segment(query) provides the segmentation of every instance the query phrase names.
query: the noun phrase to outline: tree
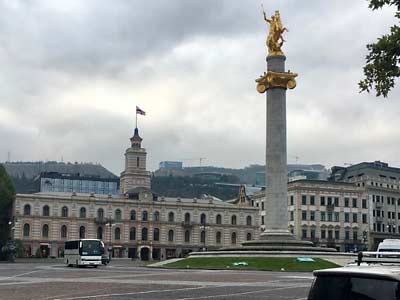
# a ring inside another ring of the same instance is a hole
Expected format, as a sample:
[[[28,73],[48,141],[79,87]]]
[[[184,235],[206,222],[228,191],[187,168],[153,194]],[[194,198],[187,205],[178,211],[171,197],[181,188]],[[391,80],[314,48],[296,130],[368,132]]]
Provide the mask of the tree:
[[[0,165],[0,244],[4,244],[9,236],[9,227],[8,222],[10,221],[11,217],[12,204],[15,196],[15,189],[13,183],[11,179],[8,175],[3,165]]]
[[[366,64],[363,69],[365,78],[359,82],[360,92],[366,91],[369,92],[374,89],[376,92],[376,96],[382,96],[386,98],[390,90],[394,87],[396,78],[400,77],[400,70],[399,66],[400,60],[400,27],[396,24],[391,27],[390,33],[378,38],[377,42],[366,45],[369,52],[366,57]],[[396,6],[397,10],[395,17],[400,20],[400,0],[369,0],[369,8],[376,10],[385,6]]]

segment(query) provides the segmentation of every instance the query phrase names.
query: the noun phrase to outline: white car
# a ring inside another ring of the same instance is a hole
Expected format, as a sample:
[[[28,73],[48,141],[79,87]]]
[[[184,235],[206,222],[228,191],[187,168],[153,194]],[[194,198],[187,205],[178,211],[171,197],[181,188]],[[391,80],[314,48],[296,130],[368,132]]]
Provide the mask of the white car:
[[[314,280],[308,296],[308,300],[391,300],[389,299],[400,300],[400,260],[394,261],[394,259],[384,259],[383,263],[381,258],[376,258],[376,251],[374,261],[370,259],[359,261],[357,265],[353,265],[337,268],[314,271]],[[358,257],[363,259],[363,256]]]

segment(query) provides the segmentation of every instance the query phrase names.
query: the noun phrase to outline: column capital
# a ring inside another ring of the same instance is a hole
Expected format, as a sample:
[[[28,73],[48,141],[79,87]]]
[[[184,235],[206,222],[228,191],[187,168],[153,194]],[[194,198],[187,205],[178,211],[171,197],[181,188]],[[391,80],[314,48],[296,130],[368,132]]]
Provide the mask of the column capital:
[[[270,88],[275,88],[294,89],[296,86],[296,82],[295,77],[297,77],[297,73],[285,72],[284,73],[280,72],[269,71],[265,73],[264,74],[264,75],[259,78],[255,80],[257,82],[257,86],[256,88],[259,93],[263,93]]]

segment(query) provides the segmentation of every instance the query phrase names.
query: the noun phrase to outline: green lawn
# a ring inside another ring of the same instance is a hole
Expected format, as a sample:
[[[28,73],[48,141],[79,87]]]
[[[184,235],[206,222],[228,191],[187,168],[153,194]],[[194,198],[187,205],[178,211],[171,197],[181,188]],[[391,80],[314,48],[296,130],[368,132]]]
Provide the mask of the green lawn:
[[[199,258],[188,258],[172,263],[163,265],[163,267],[168,268],[191,269],[191,268],[208,269],[218,269],[251,270],[287,271],[311,271],[319,269],[331,268],[340,266],[319,258],[313,258],[315,262],[297,262],[295,257],[290,258],[280,257],[201,257]],[[246,262],[248,266],[233,266],[234,262]]]

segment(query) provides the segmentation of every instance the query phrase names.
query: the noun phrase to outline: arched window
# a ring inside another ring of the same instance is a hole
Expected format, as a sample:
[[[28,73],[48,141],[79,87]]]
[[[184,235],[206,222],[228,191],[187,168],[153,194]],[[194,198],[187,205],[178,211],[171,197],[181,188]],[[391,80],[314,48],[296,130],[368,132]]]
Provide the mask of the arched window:
[[[84,226],[80,226],[79,231],[79,237],[80,239],[84,239],[86,235],[85,232],[86,234],[85,230],[86,231]]]
[[[155,241],[159,241],[160,237],[160,232],[159,228],[154,228],[153,235],[153,240]]]
[[[190,213],[185,213],[184,219],[185,223],[190,223],[191,218]]]
[[[222,224],[222,218],[220,214],[219,213],[216,217],[216,224]]]
[[[115,220],[117,221],[121,221],[122,217],[122,214],[120,209],[116,209],[115,214]]]
[[[246,238],[247,241],[249,241],[253,238],[252,237],[251,233],[247,233]]]
[[[231,224],[233,225],[237,225],[237,219],[236,215],[232,215],[231,220]]]
[[[148,221],[148,213],[146,210],[142,212],[142,221]]]
[[[160,219],[160,215],[159,211],[155,211],[153,215],[153,217],[154,221],[158,222]]]
[[[67,227],[66,225],[62,225],[61,228],[61,237],[62,239],[66,239],[67,237]]]
[[[130,230],[130,236],[129,234],[130,240],[136,240],[136,229],[135,227],[131,227]]]
[[[97,230],[97,239],[103,239],[103,228],[102,227],[98,227]]]
[[[236,244],[237,241],[237,237],[236,232],[232,232],[231,237],[231,242],[232,244]]]
[[[184,235],[184,239],[186,243],[189,243],[190,241],[190,231],[188,230],[186,230]]]
[[[48,205],[44,205],[46,206],[43,206],[42,215],[45,216],[49,216],[50,214],[50,210]]]
[[[86,218],[86,208],[85,207],[81,207],[80,210],[80,215],[79,213],[80,218]]]
[[[168,222],[174,222],[174,214],[171,210],[171,212],[169,212],[168,217]]]
[[[116,227],[114,231],[114,239],[116,240],[120,240],[121,238],[121,229],[118,227]]]
[[[221,243],[221,236],[222,236],[220,231],[219,230],[216,234],[216,243],[219,244]]]
[[[24,215],[29,216],[31,213],[31,206],[28,204],[27,203],[24,207],[23,212]]]
[[[168,241],[171,242],[174,240],[174,231],[173,230],[169,230],[168,233]]]
[[[49,226],[46,224],[44,224],[42,228],[42,237],[44,238],[48,238],[49,236]]]
[[[99,219],[103,219],[104,217],[104,210],[101,208],[100,207],[97,211],[97,218]]]
[[[61,211],[61,215],[62,217],[67,218],[68,216],[68,208],[65,206],[63,206]]]
[[[28,224],[24,224],[23,231],[23,236],[25,237],[29,237],[30,235],[30,225]]]
[[[251,226],[252,224],[252,217],[251,216],[247,216],[246,220],[246,224],[247,226]]]
[[[200,240],[201,238],[201,243],[205,243],[206,235],[205,231],[203,231],[205,230],[201,231]]]
[[[148,230],[145,226],[143,229],[142,227],[142,239],[143,241],[147,241],[148,239]]]
[[[202,224],[206,224],[206,215],[203,213],[202,212],[200,219],[200,223]]]
[[[130,215],[130,220],[133,220],[131,221],[136,220],[136,211],[135,210],[131,210]]]

